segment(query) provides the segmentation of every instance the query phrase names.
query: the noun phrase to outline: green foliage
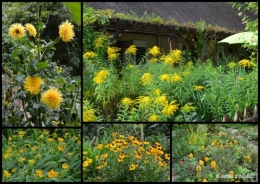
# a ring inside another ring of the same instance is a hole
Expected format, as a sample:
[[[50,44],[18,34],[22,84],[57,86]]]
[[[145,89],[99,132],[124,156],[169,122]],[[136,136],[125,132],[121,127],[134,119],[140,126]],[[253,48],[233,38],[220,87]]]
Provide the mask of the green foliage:
[[[257,171],[258,153],[250,141],[245,139],[248,135],[243,132],[250,132],[251,136],[253,134],[258,137],[257,131],[258,125],[252,126],[241,124],[234,124],[232,129],[227,129],[225,124],[190,125],[189,125],[174,125],[173,128],[172,146],[173,150],[172,155],[172,168],[175,175],[178,175],[173,182],[186,182],[184,181],[199,182],[206,180],[209,182],[224,182],[239,181],[241,182],[258,181],[256,170]],[[206,134],[211,136],[206,136],[208,139],[204,139],[203,143],[199,140]],[[215,160],[216,168],[213,168]],[[195,133],[194,129],[197,130]],[[198,162],[202,161],[201,164]],[[233,132],[232,130],[237,130]]]
[[[13,129],[4,129],[2,136],[2,154],[3,152],[2,167],[3,171],[6,171],[12,175],[9,176],[3,175],[2,182],[24,182],[28,181],[43,182],[49,182],[53,181],[64,182],[66,181],[71,182],[76,182],[80,181],[81,175],[80,142],[80,129],[74,129],[62,130],[58,129],[54,130],[42,129],[44,130],[36,129],[28,129],[24,130],[20,129],[15,130]],[[55,177],[51,178],[51,169],[52,169],[59,174]],[[70,168],[66,169],[61,166],[67,163]],[[36,172],[42,173],[37,176]]]

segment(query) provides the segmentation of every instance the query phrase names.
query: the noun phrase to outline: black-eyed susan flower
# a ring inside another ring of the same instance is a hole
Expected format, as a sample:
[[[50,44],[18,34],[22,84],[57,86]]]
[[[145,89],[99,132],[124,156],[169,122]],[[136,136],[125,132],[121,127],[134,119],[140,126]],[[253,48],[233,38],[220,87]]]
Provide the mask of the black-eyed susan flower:
[[[60,25],[59,26],[59,34],[61,39],[65,42],[67,42],[73,39],[75,35],[73,28],[74,30],[74,26],[67,20]]]
[[[41,101],[50,108],[53,109],[59,108],[61,104],[61,103],[63,100],[61,92],[56,88],[52,88],[43,93],[41,97]]]
[[[21,24],[19,23],[15,23],[11,25],[9,29],[9,35],[13,37],[15,39],[21,38],[25,36],[25,27]]]
[[[168,160],[170,160],[170,154],[165,154],[165,158]]]
[[[41,78],[42,77],[36,76],[32,76],[34,77],[29,76],[25,79],[24,86],[25,90],[29,92],[34,95],[36,95],[40,93],[40,86],[45,83],[44,82]]]
[[[32,24],[27,23],[25,26],[27,31],[28,31],[31,36],[35,37],[37,33],[36,29],[35,28]]]

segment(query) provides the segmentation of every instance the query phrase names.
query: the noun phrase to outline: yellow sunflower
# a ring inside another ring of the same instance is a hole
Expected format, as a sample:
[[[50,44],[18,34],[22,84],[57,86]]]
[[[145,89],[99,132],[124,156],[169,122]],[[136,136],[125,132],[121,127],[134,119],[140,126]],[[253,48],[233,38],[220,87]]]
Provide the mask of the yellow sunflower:
[[[74,27],[67,19],[65,23],[64,21],[59,27],[59,31],[60,39],[61,37],[63,41],[66,42],[67,42],[73,39],[75,35],[73,28],[74,28]]]
[[[40,86],[45,83],[44,82],[41,78],[42,77],[37,76],[33,76],[33,77],[30,76],[26,78],[24,83],[24,87],[26,91],[28,91],[32,94],[36,95],[40,93]]]
[[[13,37],[15,39],[17,39],[25,36],[25,28],[22,24],[18,23],[15,23],[11,25],[9,29],[9,35]]]
[[[31,36],[35,37],[37,33],[36,29],[35,28],[32,24],[27,23],[25,26],[27,31],[28,31]]]
[[[42,102],[52,109],[55,109],[60,107],[60,103],[63,101],[62,96],[62,95],[58,89],[56,88],[52,88],[42,94],[41,99]]]

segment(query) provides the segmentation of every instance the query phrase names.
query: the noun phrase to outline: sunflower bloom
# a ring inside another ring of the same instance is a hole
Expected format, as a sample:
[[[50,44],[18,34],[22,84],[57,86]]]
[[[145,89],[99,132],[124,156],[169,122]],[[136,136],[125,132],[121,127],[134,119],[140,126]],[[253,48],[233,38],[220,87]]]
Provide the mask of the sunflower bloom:
[[[36,76],[32,76],[34,77],[29,76],[25,79],[24,86],[25,90],[29,92],[34,95],[36,95],[40,93],[40,86],[45,83],[44,82],[41,78],[42,77]]]
[[[150,116],[149,119],[150,122],[157,122],[158,116],[154,114]]]
[[[58,176],[59,174],[60,173],[53,170],[52,168],[51,171],[48,172],[48,177],[50,178],[54,178]]]
[[[25,26],[27,31],[28,31],[31,36],[35,37],[37,33],[36,29],[35,28],[32,24],[27,23]]]
[[[59,27],[59,31],[60,39],[61,37],[63,41],[66,42],[67,42],[73,39],[75,35],[73,28],[74,28],[74,27],[67,19],[65,23],[64,21]]]
[[[126,53],[129,54],[137,55],[136,54],[137,49],[135,45],[131,45],[130,47],[126,49]]]
[[[23,24],[17,23],[13,24],[12,24],[9,29],[9,35],[13,37],[15,39],[17,39],[25,36],[25,27],[23,26],[21,25]]]
[[[140,83],[143,85],[151,84],[152,80],[152,75],[149,73],[144,73],[140,79],[142,81]]]
[[[63,101],[62,96],[62,95],[57,88],[52,88],[42,94],[41,98],[42,102],[52,109],[54,109],[59,108],[61,104],[59,104]]]
[[[138,164],[131,164],[130,167],[130,171],[135,170],[138,166]]]

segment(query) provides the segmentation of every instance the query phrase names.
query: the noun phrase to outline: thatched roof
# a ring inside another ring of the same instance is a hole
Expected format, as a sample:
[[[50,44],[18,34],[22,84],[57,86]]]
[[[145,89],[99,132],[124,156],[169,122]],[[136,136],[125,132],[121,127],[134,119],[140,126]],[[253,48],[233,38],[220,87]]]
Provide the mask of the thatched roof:
[[[141,17],[146,10],[149,15],[153,13],[160,16],[165,20],[170,20],[173,18],[181,24],[191,22],[195,23],[201,20],[205,20],[207,25],[209,24],[213,26],[223,27],[230,31],[241,32],[239,31],[244,31],[245,27],[242,23],[242,17],[238,16],[239,11],[226,2],[84,2],[89,6],[95,9],[111,9],[115,10],[115,13],[130,13],[130,11],[135,12],[137,16]]]

